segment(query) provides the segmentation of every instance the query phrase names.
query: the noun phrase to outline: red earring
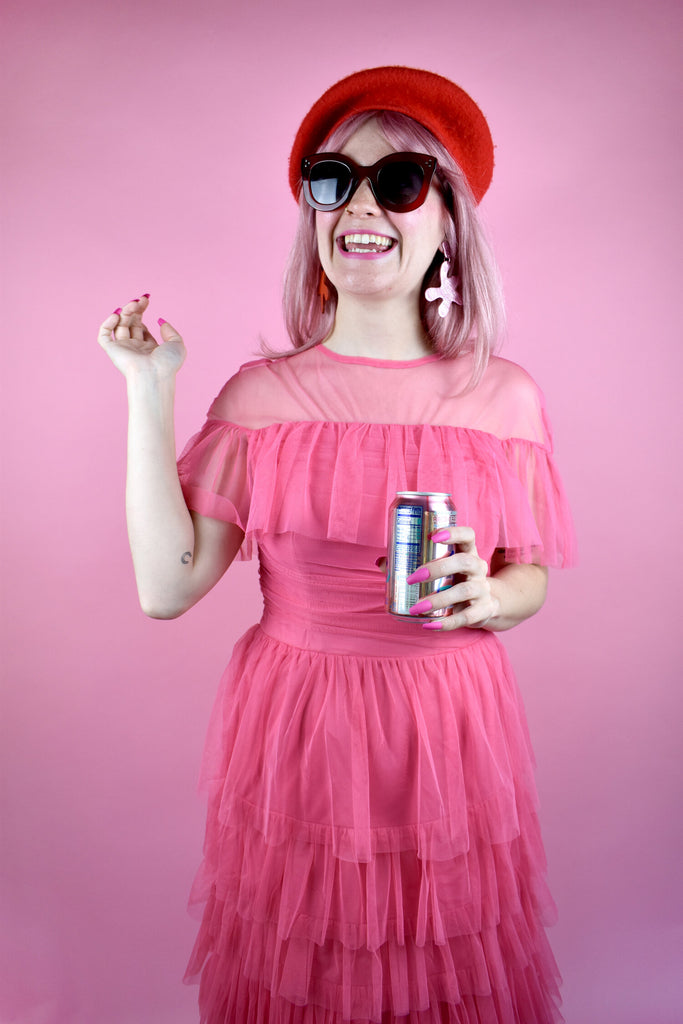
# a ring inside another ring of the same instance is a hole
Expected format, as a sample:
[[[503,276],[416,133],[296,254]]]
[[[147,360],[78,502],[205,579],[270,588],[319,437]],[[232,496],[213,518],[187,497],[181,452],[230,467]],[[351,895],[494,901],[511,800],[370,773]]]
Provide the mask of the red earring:
[[[318,294],[320,298],[321,313],[324,313],[326,303],[329,299],[330,295],[324,270],[321,270],[321,274],[318,287]]]

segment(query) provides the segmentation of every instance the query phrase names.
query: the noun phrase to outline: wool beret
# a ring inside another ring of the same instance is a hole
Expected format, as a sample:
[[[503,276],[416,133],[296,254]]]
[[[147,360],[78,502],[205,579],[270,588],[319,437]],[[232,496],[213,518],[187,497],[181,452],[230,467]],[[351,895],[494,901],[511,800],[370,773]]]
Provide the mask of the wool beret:
[[[359,71],[337,82],[319,98],[305,117],[297,133],[290,156],[289,179],[293,194],[298,200],[301,183],[301,159],[315,152],[330,134],[353,114],[372,110],[387,110],[407,115],[431,131],[458,163],[468,181],[477,202],[481,200],[491,181],[493,170],[493,142],[487,122],[480,109],[466,92],[445,77],[423,70],[400,66],[386,66]]]

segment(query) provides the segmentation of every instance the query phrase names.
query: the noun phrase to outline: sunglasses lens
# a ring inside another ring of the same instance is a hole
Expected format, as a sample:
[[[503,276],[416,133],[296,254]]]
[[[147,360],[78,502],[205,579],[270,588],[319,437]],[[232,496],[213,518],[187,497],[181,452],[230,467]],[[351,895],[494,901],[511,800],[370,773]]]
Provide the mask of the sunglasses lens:
[[[423,169],[417,162],[407,160],[393,162],[382,167],[377,178],[377,186],[382,200],[393,207],[400,208],[415,202],[420,193],[423,186],[425,175]]]
[[[314,165],[311,169],[309,179],[310,194],[316,203],[333,208],[340,205],[344,200],[349,189],[351,181],[351,170],[343,164],[332,160],[326,160]]]

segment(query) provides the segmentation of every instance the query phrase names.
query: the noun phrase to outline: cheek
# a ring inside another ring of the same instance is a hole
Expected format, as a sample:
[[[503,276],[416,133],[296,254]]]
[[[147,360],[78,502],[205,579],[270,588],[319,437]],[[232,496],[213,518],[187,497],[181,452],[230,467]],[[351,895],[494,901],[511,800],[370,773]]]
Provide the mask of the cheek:
[[[415,231],[407,232],[404,241],[406,253],[413,256],[426,270],[434,258],[445,237],[443,228],[440,219],[436,219],[428,225],[424,223],[416,227]]]
[[[427,201],[422,207],[403,215],[404,219],[401,224],[406,241],[410,238],[412,245],[422,252],[430,251],[434,255],[443,241],[445,236],[447,213],[440,199],[436,196],[430,196]]]
[[[450,218],[444,203],[439,195],[431,193],[423,208],[425,216],[423,227],[425,234],[434,245],[434,250],[438,249],[446,235],[447,225]]]
[[[326,261],[330,257],[335,220],[335,218],[333,214],[316,211],[316,236],[319,255],[322,261]]]

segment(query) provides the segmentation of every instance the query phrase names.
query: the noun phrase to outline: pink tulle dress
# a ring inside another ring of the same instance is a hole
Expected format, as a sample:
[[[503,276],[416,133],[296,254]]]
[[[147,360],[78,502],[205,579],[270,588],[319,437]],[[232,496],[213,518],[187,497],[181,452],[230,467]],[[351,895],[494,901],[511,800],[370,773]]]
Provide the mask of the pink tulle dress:
[[[477,389],[462,395],[471,368],[467,359],[426,358],[402,362],[340,356],[321,346],[283,359],[248,364],[224,387],[178,462],[187,506],[203,515],[236,523],[244,530],[243,558],[258,548],[264,617],[238,641],[221,685],[207,740],[203,772],[209,803],[204,859],[191,898],[206,907],[186,980],[200,979],[201,1020],[207,1024],[389,1024],[544,1024],[560,1020],[557,970],[544,930],[555,912],[546,886],[530,745],[521,699],[503,647],[490,631],[469,629],[441,633],[390,617],[384,609],[384,576],[374,563],[386,552],[387,510],[398,490],[451,492],[461,524],[473,526],[482,558],[502,547],[509,561],[564,565],[573,559],[573,533],[561,485],[554,467],[542,396],[527,374],[512,362],[494,357]]]

